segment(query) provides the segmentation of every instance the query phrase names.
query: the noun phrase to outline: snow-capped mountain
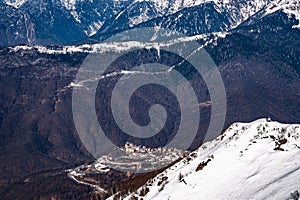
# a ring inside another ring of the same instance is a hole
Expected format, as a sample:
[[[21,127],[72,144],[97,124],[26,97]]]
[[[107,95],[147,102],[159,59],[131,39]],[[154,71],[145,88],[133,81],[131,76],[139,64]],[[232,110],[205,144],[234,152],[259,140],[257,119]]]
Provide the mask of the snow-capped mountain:
[[[137,191],[129,195],[126,199],[148,199],[163,200],[168,199],[172,200],[177,199],[298,199],[300,188],[300,125],[282,124],[265,119],[261,119],[251,123],[236,123],[229,127],[223,134],[213,141],[206,143],[196,151],[192,153],[181,161],[149,181]]]
[[[269,0],[241,1],[237,0],[227,1],[192,0],[160,1],[150,0],[148,1],[136,1],[134,2],[117,16],[116,19],[109,23],[104,24],[102,28],[98,32],[98,33],[91,37],[91,41],[99,41],[103,40],[103,35],[105,36],[113,34],[116,32],[122,31],[132,27],[160,27],[172,29],[191,36],[200,34],[224,31],[228,31],[240,24],[248,18],[268,6]],[[144,11],[143,13],[136,12],[137,10]]]
[[[213,32],[224,31],[229,31],[245,21],[250,17],[255,15],[264,16],[277,11],[282,10],[292,16],[293,15],[300,20],[299,1],[295,0],[255,0],[251,1],[241,0],[229,0],[225,1],[217,0],[168,0],[164,1],[158,0],[132,0],[126,1],[120,0],[95,1],[87,0],[0,0],[0,7],[5,10],[10,9],[9,13],[6,11],[0,13],[1,19],[1,44],[11,45],[20,44],[62,45],[67,44],[72,44],[78,41],[89,42],[84,38],[92,37],[90,41],[101,41],[103,35],[110,35],[116,32],[126,30],[138,26],[160,26],[167,28],[174,29],[188,35],[196,35]],[[14,20],[16,15],[21,15],[20,20]],[[295,28],[300,27],[297,24]]]

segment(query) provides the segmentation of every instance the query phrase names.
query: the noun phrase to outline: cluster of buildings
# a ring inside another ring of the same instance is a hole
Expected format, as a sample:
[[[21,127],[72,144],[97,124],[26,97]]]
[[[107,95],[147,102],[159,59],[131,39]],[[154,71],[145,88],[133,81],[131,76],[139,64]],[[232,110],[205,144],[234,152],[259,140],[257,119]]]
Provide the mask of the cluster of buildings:
[[[125,147],[126,148],[124,148],[126,152],[131,153],[148,153],[160,151],[163,151],[163,148],[150,148],[143,146],[137,146],[129,142],[126,142]]]

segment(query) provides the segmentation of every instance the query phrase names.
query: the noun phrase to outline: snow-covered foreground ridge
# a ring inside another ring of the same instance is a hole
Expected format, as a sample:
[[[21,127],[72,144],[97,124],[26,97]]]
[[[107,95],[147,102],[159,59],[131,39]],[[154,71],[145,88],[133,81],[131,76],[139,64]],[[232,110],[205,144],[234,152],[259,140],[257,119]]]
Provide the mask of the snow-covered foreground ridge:
[[[189,200],[194,199],[279,199],[296,199],[298,191],[300,192],[300,125],[290,125],[267,121],[265,118],[251,123],[236,123],[231,126],[220,136],[216,139],[203,145],[196,151],[192,153],[181,161],[149,181],[137,191],[124,199],[149,199],[162,200],[185,199]]]

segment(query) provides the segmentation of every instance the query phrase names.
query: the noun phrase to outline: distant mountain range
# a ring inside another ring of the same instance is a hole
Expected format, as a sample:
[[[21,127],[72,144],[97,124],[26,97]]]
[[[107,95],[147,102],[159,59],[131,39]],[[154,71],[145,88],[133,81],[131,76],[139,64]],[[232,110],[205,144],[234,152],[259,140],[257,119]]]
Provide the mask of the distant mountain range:
[[[162,27],[176,30],[188,35],[195,35],[214,32],[231,30],[252,16],[256,15],[262,17],[279,10],[283,11],[290,14],[299,19],[300,7],[298,1],[278,0],[257,0],[253,1],[239,0],[220,1],[216,0],[212,1],[204,0],[169,0],[165,1],[151,0],[138,1],[134,0],[124,1],[109,0],[105,1],[51,0],[0,0],[0,7],[1,11],[0,16],[0,46],[9,46],[21,44],[34,45],[61,45],[77,43],[94,43],[101,40],[109,35],[135,27]]]

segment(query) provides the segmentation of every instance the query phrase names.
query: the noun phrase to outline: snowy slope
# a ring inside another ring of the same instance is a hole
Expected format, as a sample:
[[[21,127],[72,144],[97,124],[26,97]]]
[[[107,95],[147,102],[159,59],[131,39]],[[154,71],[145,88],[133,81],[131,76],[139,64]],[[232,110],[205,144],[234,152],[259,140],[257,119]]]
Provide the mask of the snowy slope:
[[[14,7],[17,8],[21,7],[22,5],[28,1],[29,0],[4,0],[6,4]]]
[[[271,0],[254,0],[252,1],[234,0],[223,1],[219,0],[163,0],[135,0],[117,15],[116,20],[124,15],[128,18],[129,15],[130,17],[128,27],[132,27],[140,23],[145,22],[158,17],[163,17],[167,18],[171,15],[176,13],[184,9],[189,8],[195,7],[203,4],[212,3],[212,2],[216,5],[218,12],[230,16],[230,21],[233,28],[251,16],[267,6]],[[122,24],[127,24],[128,22],[124,22],[124,18]],[[198,21],[195,18],[194,21]]]
[[[210,2],[214,2],[215,5],[219,8],[219,12],[225,12],[230,13],[232,22],[235,26],[237,25],[248,18],[262,9],[268,6],[271,2],[276,1],[274,0],[254,0],[250,1],[244,0],[192,0],[171,0],[167,1],[155,0],[147,0],[154,3],[159,11],[162,15],[167,15],[175,13],[184,8],[191,7],[199,5]]]
[[[222,135],[213,141],[205,144],[201,148],[167,170],[151,180],[137,191],[125,199],[131,199],[135,197],[146,199],[164,200],[169,199],[256,199],[291,199],[291,193],[297,193],[296,190],[300,191],[300,125],[288,125],[272,122],[262,119],[249,124],[239,123],[234,124]]]

